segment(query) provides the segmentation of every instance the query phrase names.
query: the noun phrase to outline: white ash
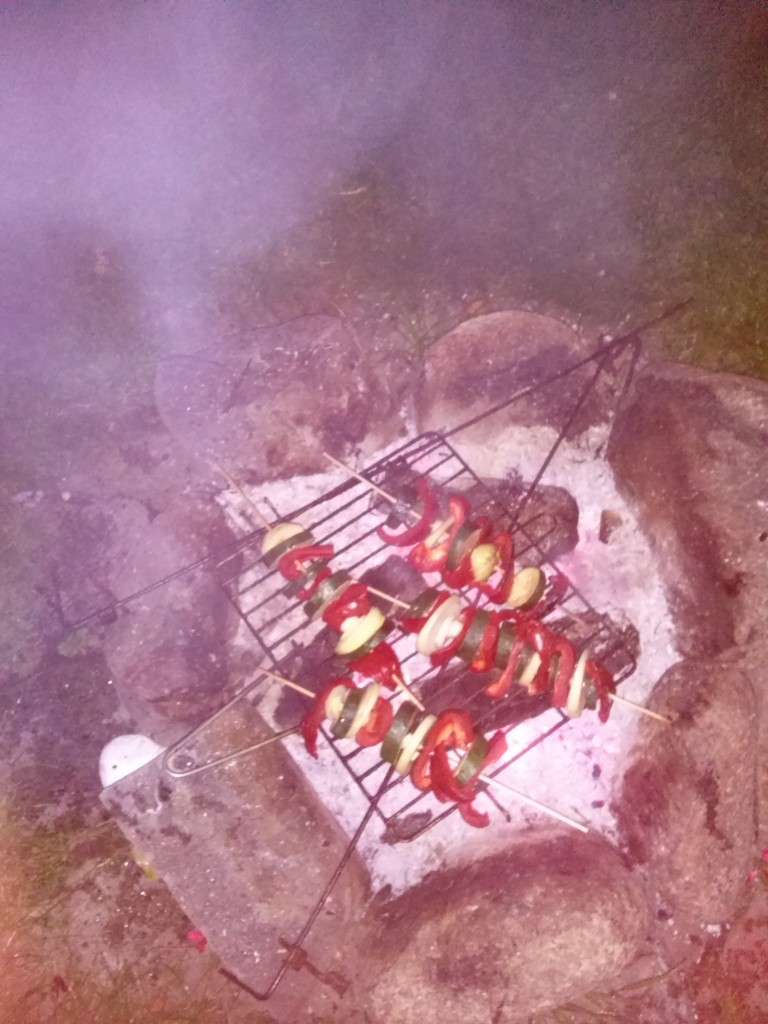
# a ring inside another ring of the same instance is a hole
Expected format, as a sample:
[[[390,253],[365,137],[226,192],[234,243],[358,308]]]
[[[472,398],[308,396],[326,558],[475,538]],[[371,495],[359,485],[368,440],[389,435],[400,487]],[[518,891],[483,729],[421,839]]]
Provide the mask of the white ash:
[[[664,671],[677,660],[666,599],[650,548],[632,512],[617,491],[610,466],[595,454],[606,440],[606,430],[596,429],[569,443],[563,443],[542,482],[566,488],[576,500],[580,509],[579,545],[557,563],[593,606],[618,622],[630,621],[641,635],[637,671],[621,686],[621,694],[641,704]],[[638,713],[616,703],[605,725],[590,710],[562,727],[499,776],[500,781],[613,839],[616,824],[609,808],[613,790],[623,771],[624,760],[635,739]],[[359,849],[372,875],[374,890],[388,884],[396,894],[416,884],[431,870],[465,862],[508,846],[522,830],[536,828],[544,816],[501,790],[493,790],[497,801],[510,812],[508,822],[484,794],[478,796],[475,806],[490,813],[491,827],[480,830],[467,826],[456,812],[414,843],[382,844],[383,825],[377,816],[370,820]],[[482,478],[506,478],[512,471],[531,481],[557,437],[550,428],[509,428],[494,432],[494,445],[451,442],[467,463]],[[290,737],[285,746],[348,834],[352,835],[368,806],[357,786],[328,745],[321,742],[318,761],[308,756],[299,737]],[[269,517],[266,499],[283,515],[318,498],[347,477],[335,467],[326,473],[263,485],[250,496]],[[510,752],[517,751],[560,720],[551,710],[514,728],[509,735]],[[219,499],[233,522],[246,531],[253,528],[253,513],[241,496],[227,491]],[[603,510],[618,513],[621,521],[606,544],[597,539]],[[280,695],[277,683],[261,706],[268,718]],[[445,807],[429,795],[415,810],[442,811]],[[398,804],[410,783],[407,778],[398,789]],[[244,626],[239,642],[253,643]],[[361,756],[377,760],[377,747]],[[388,453],[384,449],[370,458],[372,462]]]

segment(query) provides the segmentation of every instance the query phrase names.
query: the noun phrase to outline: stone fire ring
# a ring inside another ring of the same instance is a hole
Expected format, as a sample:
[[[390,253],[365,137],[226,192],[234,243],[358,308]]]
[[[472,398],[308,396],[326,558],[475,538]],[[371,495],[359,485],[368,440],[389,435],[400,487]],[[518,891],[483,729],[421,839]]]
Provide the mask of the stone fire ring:
[[[673,612],[676,644],[686,656],[657,682],[648,705],[674,718],[672,730],[644,722],[616,798],[617,835],[614,840],[546,827],[532,830],[507,850],[478,860],[468,867],[434,874],[396,900],[368,893],[365,866],[355,857],[306,945],[305,969],[291,973],[266,1008],[277,1019],[480,1024],[520,1021],[589,992],[611,990],[696,962],[705,940],[739,914],[749,897],[748,873],[757,847],[756,824],[765,821],[756,783],[766,780],[764,725],[768,562],[765,441],[768,437],[768,386],[741,378],[652,363],[639,372],[613,430],[607,459],[656,550]],[[286,936],[258,922],[280,906],[290,934],[336,863],[346,841],[280,748],[272,747],[267,759],[205,776],[205,786],[169,783],[153,763],[105,790],[102,798],[136,846],[151,852],[154,865],[232,973],[256,991],[270,971],[269,954]],[[421,423],[428,423],[451,386],[451,374],[466,376],[465,346],[470,335],[473,348],[472,396],[483,393],[482,372],[493,389],[513,362],[582,357],[585,345],[567,326],[529,313],[507,313],[479,319],[454,331],[429,351],[419,393]],[[262,727],[252,708],[237,728],[250,737]]]

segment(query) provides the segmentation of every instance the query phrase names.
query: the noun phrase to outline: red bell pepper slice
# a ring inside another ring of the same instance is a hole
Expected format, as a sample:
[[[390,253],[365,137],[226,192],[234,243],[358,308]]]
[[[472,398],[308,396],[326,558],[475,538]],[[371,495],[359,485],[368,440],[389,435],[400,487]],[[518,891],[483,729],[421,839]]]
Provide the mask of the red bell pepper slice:
[[[411,766],[411,780],[417,788],[424,790],[431,788],[430,767],[432,755],[437,746],[444,745],[467,749],[475,736],[474,727],[468,714],[460,709],[446,709],[440,713],[426,737],[421,751]]]
[[[346,677],[340,677],[332,680],[325,685],[316,696],[312,707],[302,720],[300,724],[300,729],[307,751],[312,757],[317,758],[317,741],[320,727],[325,717],[325,703],[332,689],[339,685],[343,685],[350,689],[355,689],[354,681]]]
[[[447,663],[457,652],[466,635],[475,616],[477,609],[471,606],[463,608],[460,614],[462,627],[456,637],[445,646],[432,653],[430,657],[431,664],[436,667]]]
[[[314,575],[309,583],[297,592],[297,597],[301,600],[305,601],[312,597],[323,582],[333,574],[333,570],[329,566],[324,566]]]
[[[382,742],[394,719],[394,712],[391,702],[385,698],[379,697],[368,721],[356,732],[356,740],[361,747],[373,746]]]
[[[354,616],[365,616],[371,609],[367,586],[363,583],[356,581],[346,588],[341,595],[332,602],[325,610],[322,617],[329,627],[340,633],[344,619]]]
[[[489,621],[483,633],[478,650],[469,665],[471,671],[482,673],[488,671],[493,667],[499,636],[499,632],[502,621],[509,616],[502,613],[491,612]]]
[[[448,745],[441,745],[436,748],[431,758],[431,778],[433,791],[438,798],[444,802],[450,800],[456,802],[463,819],[469,824],[477,828],[487,827],[490,819],[487,813],[478,811],[473,805],[480,776],[485,770],[501,758],[507,750],[506,736],[500,729],[490,740],[488,750],[476,775],[464,785],[459,784],[448,759]]]
[[[464,821],[471,826],[477,828],[486,828],[490,823],[490,818],[487,812],[481,812],[476,809],[472,803],[462,802],[457,805],[460,813]]]
[[[445,568],[450,548],[456,533],[468,517],[470,510],[468,501],[463,497],[453,494],[449,498],[449,511],[453,521],[445,539],[430,547],[423,541],[413,548],[406,558],[418,571],[423,573],[436,572],[442,572]]]
[[[616,686],[613,675],[601,665],[589,659],[585,666],[585,673],[594,683],[597,692],[599,703],[598,719],[603,723],[608,720],[612,704],[609,695],[615,692]]]
[[[548,689],[550,661],[554,643],[556,637],[544,624],[533,620],[524,619],[518,623],[519,634],[522,638],[540,657],[541,661],[535,676],[528,686],[529,695],[544,693]]]
[[[443,581],[454,590],[458,590],[475,582],[474,576],[472,571],[471,556],[467,555],[462,561],[456,569],[443,571],[442,576]]]
[[[472,567],[472,551],[469,551],[454,570],[444,570],[442,576],[444,582],[455,590],[468,585],[479,585],[474,575]],[[475,543],[475,547],[487,542],[492,530],[492,524],[490,519],[484,516],[480,516],[475,519],[473,526],[481,531]]]
[[[419,616],[403,616],[398,619],[398,626],[403,632],[414,633],[418,633],[424,626],[431,615],[435,611],[447,600],[452,596],[450,591],[443,591],[438,593],[433,604],[429,607],[425,613]]]
[[[389,531],[384,525],[377,528],[377,535],[387,543],[403,547],[415,544],[426,537],[438,511],[438,503],[425,478],[420,477],[417,483],[422,509],[420,519],[409,527],[399,532]]]
[[[435,795],[443,802],[452,801],[459,803],[464,802],[470,802],[474,799],[476,783],[474,779],[463,785],[458,782],[448,756],[449,745],[440,743],[433,751],[430,759],[429,772],[430,786]]]
[[[500,574],[495,583],[489,582],[478,584],[479,589],[494,603],[501,604],[506,602],[514,573],[514,541],[509,531],[501,531],[492,537],[492,542],[496,547],[499,553],[499,566],[497,570]]]
[[[552,693],[551,704],[555,707],[562,707],[566,705],[576,660],[574,647],[566,637],[555,635],[552,647],[552,654],[560,656],[555,677],[552,686]]]
[[[501,699],[507,694],[514,680],[517,668],[525,647],[525,639],[518,630],[515,637],[507,664],[498,679],[489,684],[483,689],[483,693],[491,699]]]
[[[508,746],[505,732],[499,729],[493,736],[489,742],[489,748],[483,761],[480,771],[483,772],[489,767],[496,763],[508,751]]]
[[[371,651],[356,659],[348,662],[348,668],[372,679],[391,690],[395,690],[398,685],[398,680],[402,680],[402,668],[399,659],[391,646],[385,641],[381,641]]]
[[[332,558],[334,551],[333,545],[306,545],[295,548],[282,555],[278,564],[278,569],[283,576],[290,580],[296,580],[307,570],[307,564],[315,560]]]
[[[561,602],[567,593],[570,585],[568,578],[560,572],[556,572],[549,577],[550,595],[550,600],[554,601],[552,608]]]

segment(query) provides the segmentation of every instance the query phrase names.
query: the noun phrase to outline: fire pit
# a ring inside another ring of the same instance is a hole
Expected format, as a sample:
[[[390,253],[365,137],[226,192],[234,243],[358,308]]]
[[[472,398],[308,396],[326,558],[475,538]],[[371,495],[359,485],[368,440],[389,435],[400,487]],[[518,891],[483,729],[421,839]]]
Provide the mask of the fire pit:
[[[379,895],[367,912],[370,918],[383,899],[418,891],[429,872],[477,871],[484,858],[517,848],[546,803],[565,821],[610,837],[614,821],[608,805],[613,772],[633,732],[616,710],[609,725],[598,724],[594,712],[573,720],[518,687],[498,705],[482,697],[482,683],[435,669],[415,652],[412,637],[398,633],[392,641],[409,688],[435,711],[463,702],[480,730],[503,729],[510,750],[489,774],[522,795],[484,789],[479,799],[493,816],[490,829],[469,829],[454,809],[415,789],[380,758],[378,747],[364,749],[325,730],[318,762],[308,756],[294,726],[306,707],[261,670],[237,697],[152,764],[105,791],[104,799],[138,846],[151,848],[156,866],[174,891],[187,891],[184,902],[240,983],[260,998],[276,998],[283,1013],[308,1005],[321,1009],[346,990],[356,946],[371,926],[362,911],[371,890]],[[546,489],[542,479],[557,480],[555,456],[565,464],[564,476],[580,480],[582,506],[613,508],[617,522],[628,519],[615,494],[605,494],[600,461],[568,440],[569,428],[608,364],[628,348],[622,338],[572,368],[582,379],[565,426],[544,451],[529,431],[498,429],[498,449],[526,452],[519,460],[527,485],[512,496],[493,475],[494,452],[462,457],[452,440],[484,419],[477,416],[449,433],[426,433],[384,454],[357,478],[339,474],[339,484],[323,480],[299,507],[278,517],[300,522],[319,542],[332,544],[334,563],[379,589],[382,562],[394,551],[376,535],[383,516],[369,485],[391,485],[392,478],[422,477],[437,487],[470,495],[473,510],[514,535],[517,562],[563,575],[565,584],[543,613],[549,625],[600,660],[620,685],[638,670],[636,629],[595,606],[579,579],[586,546],[605,545],[605,532],[588,526],[579,549],[556,562],[558,522],[534,507],[531,499]],[[216,556],[227,594],[241,620],[239,642],[257,650],[263,665],[313,692],[332,674],[333,654],[323,642],[322,624],[309,622],[302,602],[286,597],[283,578],[261,560],[263,529],[251,530],[237,548],[237,562],[227,552]],[[643,628],[640,642],[646,664],[637,675],[650,682],[669,662]],[[230,832],[235,863],[220,857],[221,828]],[[249,516],[248,501],[226,499],[232,518]],[[487,418],[537,390],[529,388],[484,413]],[[234,916],[221,921],[221,901],[240,905]],[[205,861],[205,895],[200,894],[200,857]],[[485,602],[473,592],[463,597],[480,608]],[[572,578],[562,573],[564,564],[573,567]],[[197,873],[197,896],[189,896]],[[610,558],[621,563],[614,544]],[[393,593],[385,572],[384,591]]]

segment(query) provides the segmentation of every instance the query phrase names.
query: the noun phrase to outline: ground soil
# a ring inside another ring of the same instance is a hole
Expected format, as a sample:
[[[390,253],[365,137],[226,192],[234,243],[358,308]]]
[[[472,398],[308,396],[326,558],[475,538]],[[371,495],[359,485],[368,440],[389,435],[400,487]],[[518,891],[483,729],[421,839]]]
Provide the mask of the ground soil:
[[[436,338],[467,316],[502,308],[528,308],[566,318],[592,336],[633,327],[682,299],[694,298],[684,313],[646,336],[647,351],[707,367],[768,378],[768,303],[764,125],[768,106],[761,75],[766,53],[766,9],[763,3],[678,3],[499,4],[507,27],[492,38],[447,32],[443,59],[430,63],[418,89],[373,144],[366,138],[318,195],[269,246],[230,259],[212,244],[195,269],[206,297],[199,308],[236,333],[305,313],[340,312],[356,324],[360,338],[398,338],[416,365]],[[115,697],[97,629],[75,632],[69,627],[98,592],[98,567],[88,560],[96,544],[81,536],[82,556],[74,566],[65,509],[104,499],[132,497],[156,512],[170,493],[206,477],[193,454],[178,452],[154,411],[154,377],[175,300],[147,305],[131,284],[119,239],[96,211],[74,231],[49,206],[33,238],[5,207],[0,282],[12,303],[0,352],[0,503],[2,507],[0,738],[4,750],[0,814],[0,1015],[9,1024],[94,1020],[252,1024],[269,1020],[264,1008],[219,973],[216,958],[187,940],[190,923],[99,807],[97,763],[102,744],[132,726]],[[704,949],[698,969],[674,977],[675,992],[697,1006],[700,1021],[749,1023],[768,1020],[764,976],[768,905],[759,874],[750,915]],[[648,979],[640,994],[607,990],[551,1016],[551,1021],[662,1021],[672,1001],[667,980]]]

